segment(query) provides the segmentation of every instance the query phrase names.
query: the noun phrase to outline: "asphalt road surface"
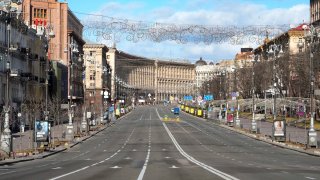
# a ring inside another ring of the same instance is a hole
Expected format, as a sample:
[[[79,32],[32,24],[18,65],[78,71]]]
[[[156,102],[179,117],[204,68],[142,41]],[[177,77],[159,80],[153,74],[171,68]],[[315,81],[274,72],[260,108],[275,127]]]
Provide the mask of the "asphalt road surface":
[[[180,122],[173,121],[165,122],[160,120],[166,116],[170,120],[175,117],[170,111],[170,107],[160,106],[138,107],[129,114],[125,116],[114,125],[107,128],[93,137],[64,152],[42,159],[14,164],[0,167],[0,179],[8,179],[12,180],[19,179],[27,180],[58,179],[64,179],[77,180],[86,179],[90,180],[103,179],[127,180],[134,179],[162,180],[181,179],[185,180],[192,179],[200,180],[209,179],[241,179],[246,180],[269,179],[295,179],[299,180],[306,179],[320,179],[320,158],[281,148],[262,142],[258,141],[237,133],[220,127],[214,124],[186,114],[179,114]]]

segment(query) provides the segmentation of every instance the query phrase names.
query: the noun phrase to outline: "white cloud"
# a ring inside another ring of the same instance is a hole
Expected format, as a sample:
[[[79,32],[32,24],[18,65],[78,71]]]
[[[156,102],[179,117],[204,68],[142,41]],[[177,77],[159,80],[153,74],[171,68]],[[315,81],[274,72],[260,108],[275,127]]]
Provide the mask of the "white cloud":
[[[194,0],[182,5],[176,9],[172,5],[181,3],[181,1],[173,0],[169,2],[170,6],[165,6],[152,9],[148,9],[146,5],[141,3],[133,3],[123,4],[111,2],[102,7],[99,14],[102,14],[111,17],[126,18],[132,20],[140,20],[150,22],[159,22],[179,24],[219,25],[228,26],[234,25],[238,27],[252,25],[272,25],[293,24],[297,25],[303,22],[309,22],[309,4],[298,4],[286,9],[284,8],[278,8],[270,9],[264,5],[252,3],[241,3],[238,1],[224,1]],[[202,57],[210,60],[227,59],[233,59],[236,53],[243,47],[248,47],[248,45],[233,45],[229,43],[204,45],[205,44],[178,44],[174,42],[168,42],[154,43],[149,41],[136,43],[129,42],[124,39],[117,45],[122,50],[132,54],[149,57],[180,58],[187,58],[194,61]],[[201,9],[193,8],[195,7],[201,7]],[[250,46],[255,47],[256,43]]]

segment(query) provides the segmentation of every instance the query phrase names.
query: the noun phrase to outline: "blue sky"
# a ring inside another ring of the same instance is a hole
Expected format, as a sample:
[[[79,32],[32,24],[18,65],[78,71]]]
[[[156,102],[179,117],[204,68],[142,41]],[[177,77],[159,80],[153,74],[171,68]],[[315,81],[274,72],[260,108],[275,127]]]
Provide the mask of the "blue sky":
[[[138,0],[134,1],[126,0],[119,0],[115,1],[109,0],[92,0],[90,1],[68,0],[69,7],[80,20],[88,16],[84,14],[98,14],[111,17],[141,21],[180,24],[220,25],[224,25],[228,26],[233,25],[237,26],[260,25],[275,25],[288,24],[297,25],[304,21],[309,23],[309,0]],[[117,44],[117,48],[129,53],[147,57],[171,59],[187,59],[193,62],[202,57],[206,60],[217,62],[222,59],[233,59],[236,53],[243,47],[254,47],[258,45],[246,43],[235,46],[229,43],[221,44],[212,44],[208,45],[202,44],[178,44],[174,42],[167,42],[156,43],[148,41],[135,43],[126,41],[125,39],[121,39]],[[113,43],[110,41],[106,40],[98,43],[104,43],[109,46]]]

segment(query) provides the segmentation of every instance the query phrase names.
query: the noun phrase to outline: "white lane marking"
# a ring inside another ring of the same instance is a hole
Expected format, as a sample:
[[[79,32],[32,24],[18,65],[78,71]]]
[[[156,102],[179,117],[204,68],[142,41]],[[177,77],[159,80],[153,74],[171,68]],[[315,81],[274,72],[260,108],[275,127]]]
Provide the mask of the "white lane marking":
[[[239,179],[223,172],[216,169],[199,161],[195,159],[184,151],[178,143],[168,128],[165,123],[162,123],[169,136],[176,147],[180,153],[181,154],[190,161],[214,174],[226,180],[239,180]],[[161,118],[159,114],[157,108],[156,110],[157,114],[160,120],[161,120]]]
[[[95,163],[90,166],[92,167],[98,165],[98,163]]]
[[[8,171],[10,172],[1,173],[0,176],[3,175],[13,173],[17,171]]]
[[[54,180],[62,178],[75,173],[82,171],[90,167],[92,167],[92,165],[94,165],[94,167],[97,163],[95,163],[91,165],[90,166],[86,166],[82,168],[78,169],[74,171],[68,172],[70,173],[63,174],[59,176],[52,178],[49,180]],[[99,163],[98,164],[105,163],[103,162],[107,161],[112,158],[117,154],[119,153],[117,152],[115,153],[109,157],[102,161],[98,162]],[[129,141],[132,135],[135,130],[134,128],[133,130],[127,139],[127,141]]]
[[[166,151],[166,149],[162,149],[162,151]]]
[[[129,160],[133,158],[127,157],[123,159]]]
[[[165,157],[165,159],[170,159],[172,157]]]
[[[138,150],[134,149],[131,151],[135,151],[134,152]]]
[[[51,168],[54,170],[61,169],[61,167],[54,167],[56,168]]]
[[[109,167],[113,169],[118,169],[122,167],[116,166],[112,167]]]
[[[148,152],[146,157],[145,162],[141,171],[137,179],[138,180],[142,180],[144,176],[149,160],[150,156],[151,148],[151,126],[149,126],[149,141]]]
[[[174,168],[172,169],[180,168],[173,165],[170,167],[168,168]]]
[[[317,178],[309,177],[305,177],[305,178],[313,180]]]
[[[46,164],[37,166],[38,167],[44,167],[49,165],[50,164]]]
[[[72,174],[79,172],[88,168],[90,167],[88,166],[86,166],[82,168],[68,173],[66,174],[60,175],[62,176],[55,177],[49,180],[54,180],[59,179],[63,177],[65,177]]]

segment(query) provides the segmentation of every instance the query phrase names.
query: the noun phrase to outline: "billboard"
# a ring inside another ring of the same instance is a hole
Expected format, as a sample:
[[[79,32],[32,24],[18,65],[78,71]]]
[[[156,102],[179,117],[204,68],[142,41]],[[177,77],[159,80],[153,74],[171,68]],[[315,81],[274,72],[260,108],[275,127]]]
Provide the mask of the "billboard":
[[[46,121],[36,120],[35,123],[35,136],[36,142],[48,142],[49,138],[49,125],[48,121]]]
[[[273,124],[274,122],[273,126],[274,124],[274,136],[285,136],[285,130],[284,121],[274,121]]]

